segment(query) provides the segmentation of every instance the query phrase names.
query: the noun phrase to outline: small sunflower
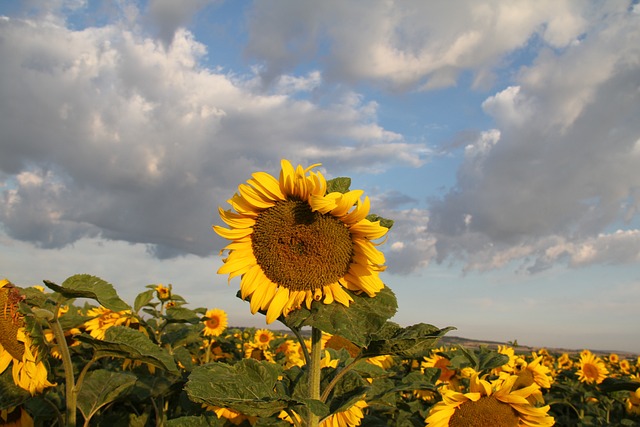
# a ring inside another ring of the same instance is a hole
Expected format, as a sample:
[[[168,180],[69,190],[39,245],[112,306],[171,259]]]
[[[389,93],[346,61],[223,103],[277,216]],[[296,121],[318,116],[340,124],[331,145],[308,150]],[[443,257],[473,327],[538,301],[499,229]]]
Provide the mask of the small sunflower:
[[[519,390],[513,390],[513,385],[517,380],[517,376],[511,376],[505,380],[501,379],[490,382],[480,379],[477,374],[470,379],[470,392],[464,394],[453,390],[443,390],[443,400],[432,407],[426,420],[427,426],[436,427],[514,427],[518,426],[539,427],[546,427],[554,425],[554,418],[546,414],[550,410],[550,406],[538,407],[531,404],[527,399],[532,393],[538,390],[538,386],[534,384]]]
[[[241,275],[240,292],[243,299],[250,298],[250,308],[253,315],[259,310],[266,310],[266,322],[271,323],[281,315],[285,316],[305,304],[309,309],[313,301],[321,301],[325,304],[337,302],[347,307],[353,300],[345,289],[366,294],[372,298],[385,287],[378,275],[384,268],[385,257],[371,242],[384,236],[389,229],[366,219],[370,206],[368,196],[361,200],[362,190],[326,194],[327,184],[322,174],[310,170],[319,165],[313,165],[305,169],[299,165],[294,169],[290,162],[282,159],[279,180],[264,172],[255,172],[247,183],[239,185],[238,191],[228,202],[235,211],[219,209],[220,217],[230,228],[214,226],[215,232],[224,238],[233,241],[222,250],[230,252],[218,274],[229,274],[229,280]]]
[[[359,426],[364,416],[363,409],[368,406],[365,400],[360,400],[344,411],[338,412],[330,415],[320,422],[319,427],[334,427],[338,426],[343,427],[352,427]],[[279,414],[279,418],[294,425],[294,421],[287,412],[283,411]],[[301,422],[301,417],[295,412],[293,412],[298,424]]]
[[[576,373],[580,382],[591,384],[593,383],[600,384],[606,378],[609,373],[603,360],[590,352],[582,351],[579,362],[578,361],[579,368]]]
[[[161,284],[159,284],[153,289],[155,289],[157,296],[160,301],[165,301],[170,299],[171,297],[172,286],[170,285],[167,287]]]
[[[204,319],[203,318],[204,325],[203,336],[218,336],[222,334],[228,325],[228,321],[226,312],[220,309],[212,309],[207,311],[206,311]]]
[[[268,348],[270,344],[274,337],[273,332],[267,329],[260,329],[255,332],[254,341],[257,346],[263,348]]]

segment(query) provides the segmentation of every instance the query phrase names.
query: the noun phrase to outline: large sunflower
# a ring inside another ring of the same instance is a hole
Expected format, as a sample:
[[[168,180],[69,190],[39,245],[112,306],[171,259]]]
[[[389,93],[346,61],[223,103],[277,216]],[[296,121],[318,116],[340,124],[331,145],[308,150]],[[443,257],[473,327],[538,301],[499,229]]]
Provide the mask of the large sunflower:
[[[250,298],[250,308],[253,315],[259,310],[266,310],[266,322],[271,323],[281,315],[286,316],[304,303],[309,309],[313,301],[321,301],[325,304],[336,302],[347,306],[353,301],[345,289],[364,293],[373,298],[384,286],[378,274],[384,269],[384,256],[371,241],[385,236],[389,229],[366,219],[371,205],[367,196],[362,200],[363,190],[326,193],[327,183],[322,174],[310,170],[319,165],[313,165],[305,169],[299,164],[295,169],[288,160],[282,160],[279,180],[264,172],[255,172],[246,184],[239,184],[238,191],[228,202],[235,211],[219,209],[221,218],[230,228],[214,226],[216,233],[232,242],[223,249],[230,253],[217,273],[229,275],[229,279],[241,275],[240,291],[243,299]]]
[[[536,427],[546,427],[554,425],[554,418],[546,414],[550,406],[536,407],[526,399],[534,392],[540,388],[535,384],[516,390],[512,390],[518,376],[511,376],[505,380],[500,379],[490,382],[480,379],[476,374],[470,380],[470,392],[462,393],[447,389],[443,390],[443,400],[432,407],[426,421],[428,427],[517,427],[521,426]]]

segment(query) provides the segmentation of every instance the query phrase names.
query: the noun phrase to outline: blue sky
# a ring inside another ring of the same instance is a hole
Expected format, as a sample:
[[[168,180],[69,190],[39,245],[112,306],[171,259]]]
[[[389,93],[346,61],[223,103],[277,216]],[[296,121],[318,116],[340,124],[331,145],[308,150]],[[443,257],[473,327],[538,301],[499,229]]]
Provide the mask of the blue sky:
[[[46,279],[58,282],[75,273],[90,273],[110,281],[129,303],[147,284],[169,283],[194,306],[226,309],[233,325],[262,327],[265,319],[249,314],[248,305],[234,297],[239,284],[216,274],[223,242],[210,228],[219,222],[216,209],[257,169],[277,175],[280,158],[307,165],[319,162],[326,177],[348,176],[372,198],[372,211],[397,221],[383,247],[388,267],[383,279],[398,297],[399,311],[393,320],[405,325],[421,322],[457,327],[456,335],[479,339],[516,340],[524,345],[640,351],[640,329],[636,320],[640,297],[640,12],[634,2],[477,1],[455,2],[324,1],[117,1],[56,0],[0,3],[0,275],[24,287]]]

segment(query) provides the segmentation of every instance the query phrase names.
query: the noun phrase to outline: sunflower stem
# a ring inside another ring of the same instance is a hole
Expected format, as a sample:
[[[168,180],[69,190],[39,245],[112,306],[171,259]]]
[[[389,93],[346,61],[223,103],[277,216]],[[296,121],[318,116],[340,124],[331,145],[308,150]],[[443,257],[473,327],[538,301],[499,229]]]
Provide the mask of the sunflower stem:
[[[59,308],[59,304],[56,308],[54,318],[49,323],[50,326],[53,333],[61,355],[65,376],[66,411],[66,425],[70,427],[76,427],[76,421],[77,397],[77,392],[70,353],[67,345],[63,330],[58,320]]]
[[[321,350],[322,342],[321,344],[322,331],[316,327],[312,327],[312,342],[309,369],[309,398],[311,399],[320,400],[321,357]],[[319,427],[319,416],[315,415],[309,409],[308,414],[308,418],[307,427]]]

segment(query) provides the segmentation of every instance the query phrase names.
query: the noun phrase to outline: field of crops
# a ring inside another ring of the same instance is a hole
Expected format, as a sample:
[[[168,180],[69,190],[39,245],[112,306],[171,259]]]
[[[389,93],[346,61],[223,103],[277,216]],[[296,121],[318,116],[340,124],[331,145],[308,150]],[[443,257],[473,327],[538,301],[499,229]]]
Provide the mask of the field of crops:
[[[358,324],[358,317],[344,318],[348,312],[316,313],[344,324],[326,328],[343,334],[322,333],[319,343],[321,370],[319,399],[308,397],[308,365],[313,348],[308,328],[301,329],[287,319],[290,334],[271,330],[228,328],[224,309],[191,308],[170,286],[148,285],[131,306],[120,299],[111,284],[90,275],[77,275],[59,285],[45,281],[46,287],[20,288],[5,280],[0,281],[1,325],[0,372],[0,407],[3,424],[12,425],[246,426],[305,426],[308,413],[315,413],[323,426],[435,426],[518,425],[600,426],[640,424],[640,360],[610,354],[600,357],[587,350],[574,354],[553,354],[544,349],[522,352],[515,346],[469,348],[459,345],[442,345],[437,341],[448,331],[424,323],[404,328],[386,320],[377,326]],[[325,324],[310,311],[305,320],[317,327]],[[354,329],[368,331],[365,338]],[[385,291],[380,299],[393,297]]]

